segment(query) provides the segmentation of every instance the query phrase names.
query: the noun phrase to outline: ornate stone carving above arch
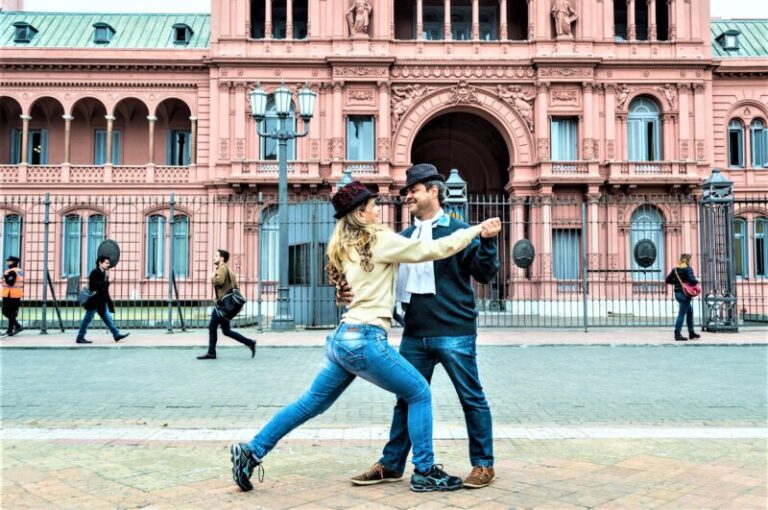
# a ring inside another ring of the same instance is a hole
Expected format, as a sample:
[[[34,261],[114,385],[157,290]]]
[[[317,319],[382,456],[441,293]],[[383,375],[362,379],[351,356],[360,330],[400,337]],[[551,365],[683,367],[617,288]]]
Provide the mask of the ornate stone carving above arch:
[[[726,123],[733,118],[739,118],[747,124],[754,118],[762,118],[768,121],[768,107],[759,101],[752,99],[742,99],[734,104],[729,110],[725,117]]]
[[[393,133],[392,162],[397,165],[406,165],[410,163],[410,155],[413,142],[421,128],[428,122],[439,115],[450,112],[464,112],[479,115],[493,124],[498,130],[506,142],[511,161],[515,164],[532,164],[534,160],[535,147],[531,133],[522,117],[506,102],[502,100],[492,91],[479,87],[474,88],[473,101],[469,103],[454,102],[455,87],[449,86],[425,94],[410,108],[404,113]]]
[[[655,88],[649,85],[643,85],[631,87],[625,99],[624,97],[623,99],[621,107],[617,98],[617,113],[622,113],[627,114],[631,103],[640,96],[648,96],[653,98],[659,106],[662,114],[673,113],[677,113],[675,109],[670,108],[670,103],[660,88]],[[674,96],[676,101],[676,96]]]

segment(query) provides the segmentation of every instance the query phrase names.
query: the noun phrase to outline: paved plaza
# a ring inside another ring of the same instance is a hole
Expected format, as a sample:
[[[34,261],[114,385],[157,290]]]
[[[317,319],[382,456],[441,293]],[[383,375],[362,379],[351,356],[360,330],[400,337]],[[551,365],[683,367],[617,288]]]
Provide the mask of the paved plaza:
[[[329,411],[291,434],[265,459],[266,478],[252,493],[241,493],[231,480],[228,446],[233,440],[246,440],[280,408],[303,392],[323,362],[320,332],[302,333],[305,342],[278,341],[266,334],[254,360],[245,349],[222,339],[218,361],[197,362],[201,333],[171,347],[164,332],[140,333],[117,345],[93,331],[94,346],[80,347],[29,334],[3,343],[0,352],[2,375],[2,508],[735,508],[765,508],[768,452],[767,393],[768,348],[763,330],[740,335],[708,335],[710,344],[635,344],[631,330],[614,344],[555,345],[563,332],[547,332],[549,342],[492,340],[504,334],[481,332],[478,351],[481,374],[494,416],[497,481],[489,488],[438,494],[411,493],[406,482],[370,487],[353,487],[347,479],[376,461],[386,438],[394,397],[364,381],[356,381]],[[463,414],[451,384],[440,368],[433,382],[436,457],[449,472],[465,476],[469,470]]]

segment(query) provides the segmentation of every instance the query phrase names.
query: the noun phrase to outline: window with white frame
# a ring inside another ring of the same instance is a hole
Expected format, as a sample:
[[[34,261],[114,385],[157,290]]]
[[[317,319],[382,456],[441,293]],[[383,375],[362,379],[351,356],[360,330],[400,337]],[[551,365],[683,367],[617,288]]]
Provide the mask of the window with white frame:
[[[744,127],[742,122],[738,119],[734,119],[729,122],[728,129],[728,165],[732,168],[744,168]]]
[[[101,214],[91,214],[88,218],[88,223],[86,261],[86,273],[96,267],[97,255],[99,245],[105,240],[106,220],[105,216]]]
[[[734,222],[734,264],[736,276],[748,278],[748,253],[747,244],[748,240],[747,229],[747,221],[742,218],[737,218]]]
[[[164,276],[165,251],[164,248],[166,218],[158,214],[150,216],[147,220],[146,241],[146,276],[149,278],[158,278]]]
[[[3,250],[3,262],[9,257],[14,256],[21,258],[22,236],[22,227],[23,221],[21,216],[17,214],[6,214],[3,220],[2,240]]]
[[[374,121],[374,116],[349,116],[347,119],[346,138],[347,152],[346,160],[357,161],[372,161],[376,158],[374,152],[375,146]]]
[[[577,159],[577,133],[578,119],[571,117],[553,117],[551,120],[551,159],[554,161],[573,161]]]
[[[104,165],[107,161],[107,130],[101,129],[97,129],[94,133],[94,165]],[[114,165],[120,165],[121,143],[121,132],[118,130],[112,130],[112,159],[111,163]]]
[[[185,215],[175,215],[172,232],[173,268],[174,277],[179,278],[185,278],[189,276],[189,247],[190,243],[189,232],[189,217]]]
[[[82,249],[82,219],[80,215],[76,214],[68,214],[63,219],[63,227],[62,232],[63,236],[62,249],[62,277],[80,276],[82,263],[81,255]]]
[[[46,129],[29,129],[28,134],[27,161],[29,165],[44,165],[48,164],[48,138]],[[11,151],[10,158],[11,164],[20,164],[21,160],[22,142],[22,129],[13,129],[11,132]]]
[[[661,136],[660,109],[656,103],[648,98],[642,97],[633,100],[629,107],[627,140],[628,146],[628,157],[630,161],[656,161],[661,160]]]
[[[761,119],[756,119],[752,121],[750,128],[751,161],[753,169],[754,168],[768,167],[768,130],[766,127],[765,122]]]
[[[663,280],[663,263],[665,259],[664,250],[664,220],[661,211],[656,207],[650,204],[643,204],[634,211],[631,217],[629,256],[631,260],[632,278],[634,282],[652,282]],[[643,268],[638,264],[633,255],[637,244],[641,241],[648,239],[655,245],[657,253],[654,263],[649,267]]]
[[[190,162],[191,131],[187,130],[170,130],[168,136],[167,154],[166,155],[167,165],[174,166],[188,166]]]
[[[261,127],[262,131],[269,133],[279,128],[279,121],[274,100],[271,96],[267,104],[264,120],[263,119]],[[260,142],[260,160],[278,161],[278,141],[269,137],[261,137]],[[287,128],[296,129],[295,107],[292,101],[290,108],[290,112],[284,122]],[[292,139],[287,141],[287,160],[295,160],[296,139]]]
[[[755,219],[754,224],[755,233],[754,236],[754,250],[755,272],[756,276],[764,277],[768,276],[766,272],[768,267],[768,253],[766,250],[766,235],[768,228],[768,218],[760,217]]]
[[[581,230],[570,228],[568,229],[553,229],[553,275],[556,280],[579,280],[580,254]]]

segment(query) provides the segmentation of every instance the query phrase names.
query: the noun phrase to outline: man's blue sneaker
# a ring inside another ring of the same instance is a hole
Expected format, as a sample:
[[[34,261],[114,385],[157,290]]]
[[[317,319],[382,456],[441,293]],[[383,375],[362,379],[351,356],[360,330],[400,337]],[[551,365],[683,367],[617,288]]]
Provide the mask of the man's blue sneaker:
[[[462,487],[463,483],[461,478],[449,475],[442,470],[442,466],[436,464],[431,467],[429,471],[425,473],[414,472],[411,478],[411,490],[417,492],[446,491],[458,490]]]
[[[258,467],[259,475],[259,482],[263,481],[264,472],[260,462],[255,459],[246,443],[240,443],[231,445],[231,454],[233,478],[242,491],[248,491],[252,490],[253,486],[250,479],[254,469]]]

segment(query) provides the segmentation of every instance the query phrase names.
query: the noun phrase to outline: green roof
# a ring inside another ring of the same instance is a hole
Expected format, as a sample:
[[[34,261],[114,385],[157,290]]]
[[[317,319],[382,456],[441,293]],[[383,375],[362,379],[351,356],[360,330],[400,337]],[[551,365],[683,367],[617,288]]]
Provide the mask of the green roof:
[[[726,58],[731,57],[768,57],[768,19],[713,19],[710,26],[712,41],[713,56]],[[738,41],[739,45],[739,50],[725,50],[718,38],[724,33],[731,30],[739,31]]]
[[[0,47],[32,47],[132,49],[205,49],[209,47],[210,33],[210,14],[127,14],[16,12],[0,12]],[[106,23],[116,31],[109,44],[97,44],[93,42],[94,23]],[[35,28],[37,32],[29,43],[14,43],[15,31],[13,23],[24,22]],[[188,45],[175,44],[173,25],[183,23],[189,26],[193,33]]]

